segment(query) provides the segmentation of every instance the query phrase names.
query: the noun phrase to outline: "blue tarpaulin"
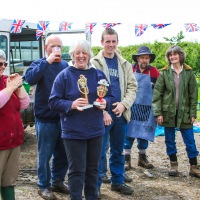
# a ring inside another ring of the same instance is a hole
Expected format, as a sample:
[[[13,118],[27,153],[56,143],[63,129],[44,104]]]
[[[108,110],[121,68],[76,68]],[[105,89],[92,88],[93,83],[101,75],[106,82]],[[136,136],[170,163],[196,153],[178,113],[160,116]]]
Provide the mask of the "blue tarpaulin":
[[[159,126],[157,125],[155,132],[155,137],[158,136],[164,136],[165,135],[164,131],[164,127],[163,126]],[[193,125],[193,129],[194,133],[200,133],[200,126]],[[177,131],[180,129],[176,129]]]

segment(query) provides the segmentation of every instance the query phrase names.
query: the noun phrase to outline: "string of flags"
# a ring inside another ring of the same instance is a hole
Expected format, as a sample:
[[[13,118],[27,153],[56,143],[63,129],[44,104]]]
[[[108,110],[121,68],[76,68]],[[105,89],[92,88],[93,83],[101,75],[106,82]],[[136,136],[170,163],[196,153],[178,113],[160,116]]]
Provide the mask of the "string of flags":
[[[172,24],[170,23],[166,24],[135,24],[135,36],[138,37],[142,35],[146,31],[148,27],[152,27],[155,29],[162,29]],[[22,31],[22,27],[25,21],[25,20],[14,19],[13,22],[10,32],[13,34],[16,34],[21,32]],[[39,21],[37,25],[36,36],[37,40],[40,38],[43,33],[47,28],[50,22],[48,21]],[[191,32],[200,31],[200,26],[199,26],[195,23],[184,23],[184,26],[186,30],[186,32]],[[63,21],[61,22],[60,23],[58,29],[60,31],[65,31],[71,29],[71,27],[73,23],[71,22]],[[85,32],[88,33],[92,34],[93,32],[93,28],[98,24],[95,22],[91,22],[89,23],[85,23]],[[111,28],[117,25],[119,25],[122,23],[102,23],[101,25],[106,29]]]

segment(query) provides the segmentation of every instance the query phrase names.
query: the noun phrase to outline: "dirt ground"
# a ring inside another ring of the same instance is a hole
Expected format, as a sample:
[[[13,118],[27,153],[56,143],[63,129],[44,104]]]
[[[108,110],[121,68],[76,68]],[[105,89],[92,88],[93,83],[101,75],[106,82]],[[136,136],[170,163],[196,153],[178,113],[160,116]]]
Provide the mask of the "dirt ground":
[[[116,192],[110,191],[110,184],[103,184],[101,190],[102,196],[101,200],[125,200],[129,199],[138,200],[196,200],[200,199],[200,179],[195,178],[189,176],[189,165],[184,145],[182,139],[181,135],[178,131],[177,136],[178,157],[179,165],[179,177],[169,177],[168,174],[169,160],[165,152],[164,136],[155,137],[155,143],[150,143],[148,151],[149,160],[153,163],[155,167],[148,171],[154,177],[149,177],[145,174],[146,170],[142,168],[137,166],[137,149],[135,143],[132,150],[132,169],[126,173],[133,178],[133,182],[129,184],[134,188],[134,194],[129,196],[120,194]],[[37,191],[37,178],[36,174],[37,164],[37,144],[34,127],[28,127],[25,131],[25,138],[23,146],[22,144],[22,149],[20,161],[20,173],[18,177],[16,189],[15,188],[16,196],[16,200],[42,200]],[[65,200],[69,199],[69,195],[63,195],[59,193],[55,193],[58,200]],[[199,151],[200,149],[200,133],[195,133],[196,144]],[[200,155],[197,160],[200,164]]]

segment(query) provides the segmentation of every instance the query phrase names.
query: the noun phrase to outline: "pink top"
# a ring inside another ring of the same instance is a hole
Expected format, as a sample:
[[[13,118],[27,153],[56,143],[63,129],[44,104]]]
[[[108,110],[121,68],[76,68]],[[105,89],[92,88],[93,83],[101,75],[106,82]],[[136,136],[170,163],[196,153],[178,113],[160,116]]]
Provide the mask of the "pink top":
[[[9,95],[4,91],[0,91],[0,108],[1,108],[6,104],[9,99]],[[29,96],[28,95],[27,93],[26,97],[22,98],[19,98],[20,104],[20,110],[22,110],[28,107],[30,100]]]

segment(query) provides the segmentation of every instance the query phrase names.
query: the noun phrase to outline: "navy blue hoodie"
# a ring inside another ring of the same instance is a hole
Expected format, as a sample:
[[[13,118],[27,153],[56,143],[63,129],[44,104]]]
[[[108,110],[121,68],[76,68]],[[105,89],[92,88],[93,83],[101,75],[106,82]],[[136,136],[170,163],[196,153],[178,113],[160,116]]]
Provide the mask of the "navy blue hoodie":
[[[105,130],[103,118],[103,111],[95,107],[90,108],[83,111],[71,110],[72,102],[81,97],[81,94],[77,86],[77,82],[81,74],[87,78],[87,83],[89,91],[88,98],[91,105],[98,98],[97,93],[98,81],[102,79],[106,79],[105,75],[102,71],[92,67],[90,69],[84,70],[78,69],[74,67],[69,67],[64,70],[57,76],[53,85],[51,94],[49,100],[49,104],[50,108],[56,111],[60,112],[61,116],[62,138],[75,139],[87,139],[99,136],[104,134]],[[106,99],[107,105],[107,109],[109,109],[112,103],[112,96],[111,91],[109,86],[108,92],[104,99]]]
[[[51,64],[49,64],[46,60],[46,58],[42,58],[33,62],[27,70],[25,74],[25,78],[27,82],[31,85],[35,85],[37,84],[35,96],[34,107],[35,117],[37,121],[44,122],[59,122],[60,118],[59,113],[56,112],[49,109],[48,105],[48,101],[49,97],[52,87],[54,81],[57,75],[64,69],[68,67],[68,63],[67,62],[63,60],[60,62],[55,62]]]

